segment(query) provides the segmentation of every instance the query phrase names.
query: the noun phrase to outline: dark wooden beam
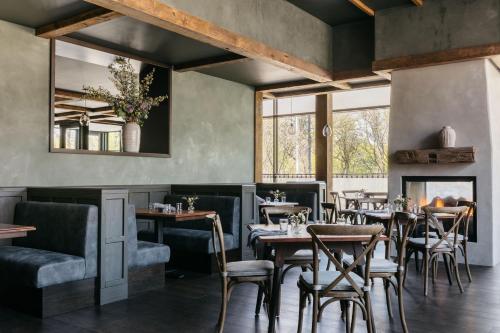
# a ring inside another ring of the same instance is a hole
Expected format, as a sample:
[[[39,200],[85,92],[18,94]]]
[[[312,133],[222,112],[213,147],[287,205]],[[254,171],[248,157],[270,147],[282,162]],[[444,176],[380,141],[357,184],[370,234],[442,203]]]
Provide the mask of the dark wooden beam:
[[[329,86],[327,87],[316,88],[310,89],[305,89],[290,91],[273,93],[274,98],[283,98],[294,97],[303,96],[318,95],[330,93],[332,92],[342,90],[333,86]]]
[[[375,14],[374,10],[368,6],[361,0],[347,0],[350,2],[368,15],[370,16],[374,16]]]
[[[40,27],[36,29],[36,35],[40,37],[49,38],[54,38],[75,32],[85,28],[117,18],[122,16],[122,14],[103,8],[96,8],[63,20]]]
[[[320,83],[309,79],[304,80],[292,81],[280,83],[260,86],[256,87],[256,91],[263,92],[280,92],[287,91],[299,88],[311,88],[322,87],[328,84]]]
[[[57,104],[55,107],[55,108],[60,109],[70,110],[75,111],[86,112],[90,112],[93,110],[90,108],[80,106],[65,104]]]
[[[500,55],[500,43],[494,43],[485,45],[452,49],[423,54],[398,57],[374,61],[372,65],[372,71],[379,73],[388,72],[399,69],[423,67],[427,66],[438,65],[447,63],[463,61],[480,58],[489,58]]]
[[[319,82],[327,82],[332,81],[330,71],[287,53],[273,48],[263,43],[247,37],[227,30],[210,22],[169,6],[160,0],[85,0],[85,1],[120,13],[133,18],[182,35],[192,39],[248,57],[256,60],[260,60]]]
[[[176,65],[174,65],[174,70],[178,72],[194,71],[223,65],[237,63],[251,60],[249,58],[236,54],[228,54],[225,55],[198,60],[188,62]]]
[[[71,37],[65,36],[61,36],[56,39],[62,41],[69,43],[93,49],[118,56],[128,58],[139,61],[156,66],[167,68],[173,67],[171,65],[167,64],[157,61],[145,58],[141,56],[132,53],[120,51],[110,48],[93,43],[76,39]]]

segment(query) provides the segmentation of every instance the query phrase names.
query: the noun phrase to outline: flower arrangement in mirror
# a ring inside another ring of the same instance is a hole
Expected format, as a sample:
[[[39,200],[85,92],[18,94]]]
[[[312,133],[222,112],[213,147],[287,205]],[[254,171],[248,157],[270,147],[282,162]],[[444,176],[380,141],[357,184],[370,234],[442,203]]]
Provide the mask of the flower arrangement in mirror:
[[[186,201],[188,205],[188,210],[189,212],[193,212],[195,209],[194,204],[199,198],[196,196],[188,196],[181,198]]]
[[[109,90],[100,86],[97,88],[85,86],[83,88],[86,98],[102,101],[108,103],[112,108],[117,116],[123,119],[126,123],[123,129],[123,141],[124,151],[129,152],[138,152],[140,145],[140,127],[148,117],[151,108],[157,106],[167,98],[167,95],[153,97],[149,96],[149,90],[154,78],[155,68],[140,80],[139,75],[135,72],[130,60],[122,57],[117,57],[108,67],[111,74],[110,80],[114,85],[118,91],[118,95],[113,95]]]
[[[269,193],[274,196],[274,201],[277,202],[283,197],[286,196],[286,193],[281,191],[278,189],[275,190],[271,190]]]

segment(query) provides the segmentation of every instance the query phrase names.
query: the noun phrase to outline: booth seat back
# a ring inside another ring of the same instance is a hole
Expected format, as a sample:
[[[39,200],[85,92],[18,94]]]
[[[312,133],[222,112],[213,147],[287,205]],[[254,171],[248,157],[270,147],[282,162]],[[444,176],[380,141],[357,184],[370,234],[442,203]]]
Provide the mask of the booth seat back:
[[[36,227],[36,231],[28,233],[27,237],[14,239],[12,244],[15,246],[38,249],[82,257],[85,259],[85,277],[96,276],[97,272],[98,210],[97,206],[78,204],[43,202],[31,202],[30,201],[17,203],[15,210],[14,223],[18,225],[30,225]]]
[[[237,245],[239,243],[240,225],[240,198],[231,196],[203,195],[198,195],[198,200],[194,205],[196,210],[212,210],[217,212],[220,217],[224,234],[232,234]],[[175,223],[172,227],[212,231],[212,224],[204,220],[199,220],[197,221],[188,221],[180,223]],[[182,199],[186,195],[167,195],[165,198],[165,203],[171,204],[174,208],[176,203],[181,202],[183,203],[183,209],[187,209],[187,205],[186,201]]]

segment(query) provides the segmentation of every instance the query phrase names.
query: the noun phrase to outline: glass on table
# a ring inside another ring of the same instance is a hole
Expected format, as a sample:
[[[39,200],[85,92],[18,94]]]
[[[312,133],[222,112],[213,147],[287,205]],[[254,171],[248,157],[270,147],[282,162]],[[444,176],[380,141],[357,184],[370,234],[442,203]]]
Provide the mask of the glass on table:
[[[265,201],[267,204],[271,203],[271,197],[267,197],[266,196]]]
[[[151,203],[148,204],[148,210],[151,211],[154,209],[154,203],[149,202]]]
[[[288,229],[288,219],[279,219],[280,231],[287,231]]]
[[[286,202],[286,196],[282,196],[281,198],[281,202]]]
[[[182,203],[177,203],[176,206],[176,211],[177,213],[181,213],[182,211]]]

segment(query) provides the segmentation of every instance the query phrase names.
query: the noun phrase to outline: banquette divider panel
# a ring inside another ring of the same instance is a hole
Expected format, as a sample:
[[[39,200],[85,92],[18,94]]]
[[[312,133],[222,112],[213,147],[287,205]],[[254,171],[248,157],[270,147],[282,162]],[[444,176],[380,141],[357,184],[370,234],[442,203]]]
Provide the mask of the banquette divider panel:
[[[127,207],[129,198],[128,190],[124,188],[105,187],[101,188],[79,187],[59,187],[57,188],[27,188],[27,200],[34,201],[88,204],[97,206],[99,210],[99,247],[98,251],[99,269],[98,303],[102,305],[128,298],[128,266],[127,231],[128,211]]]
[[[249,231],[247,227],[248,224],[253,224],[258,222],[258,208],[256,204],[256,188],[255,184],[209,184],[189,185],[173,184],[171,187],[171,193],[180,195],[184,194],[187,195],[191,194],[204,195],[236,196],[240,198],[240,244],[238,260],[243,260],[254,259],[252,250],[246,246],[246,241],[248,237]]]
[[[13,188],[0,188],[0,224],[12,224],[14,220],[14,215],[15,207],[17,203],[22,201],[26,201],[27,197],[27,189],[21,187]],[[5,240],[0,240],[0,245],[8,245],[12,242],[7,239]]]

